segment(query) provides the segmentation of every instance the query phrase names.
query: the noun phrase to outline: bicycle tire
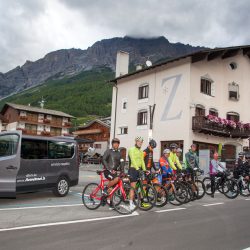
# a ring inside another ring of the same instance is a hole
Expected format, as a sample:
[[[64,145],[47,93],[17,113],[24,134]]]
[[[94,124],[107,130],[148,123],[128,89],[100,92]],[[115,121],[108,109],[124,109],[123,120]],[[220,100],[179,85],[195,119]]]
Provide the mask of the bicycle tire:
[[[236,181],[232,179],[227,179],[223,184],[222,191],[223,189],[223,193],[227,198],[231,199],[235,199],[239,194],[239,189],[238,185]],[[228,190],[225,191],[225,185],[228,189]]]
[[[248,197],[250,196],[249,185],[249,181],[246,181],[245,185],[242,183],[240,186],[240,183],[238,184],[239,188],[240,195],[244,197]],[[246,180],[241,181],[243,182],[244,181]]]
[[[155,206],[158,207],[162,207],[166,205],[168,201],[168,192],[166,188],[162,185],[157,183],[154,183],[153,186],[155,188],[157,197]]]
[[[174,184],[175,186],[175,192],[174,190],[175,200],[180,204],[173,204],[175,203],[171,201],[170,203],[174,205],[179,205],[184,204],[185,201],[187,197],[188,193],[188,191],[186,187],[181,183],[176,183]]]
[[[156,192],[153,186],[152,186],[148,184],[143,184],[142,187],[143,190],[137,190],[139,198],[139,209],[146,211],[150,210],[155,206],[156,202]]]
[[[196,198],[198,199],[198,200],[203,198],[205,194],[205,187],[204,183],[200,180],[195,180],[195,185],[196,185],[198,189],[198,193]]]
[[[94,210],[98,209],[101,205],[102,199],[102,193],[100,188],[98,184],[96,183],[88,183],[83,190],[82,195],[82,201],[85,207],[90,210]],[[98,198],[96,199],[90,196],[95,190],[98,195],[98,196],[95,195],[93,196]]]
[[[112,204],[114,209],[120,214],[125,215],[133,213],[138,207],[138,201],[136,200],[138,196],[138,194],[136,190],[134,188],[127,185],[124,185],[124,189],[126,196],[125,201],[123,195],[121,194],[121,190],[119,189],[116,190],[112,196]],[[133,210],[130,209],[130,190],[133,189],[134,191],[134,201],[133,201],[135,206]]]
[[[211,178],[209,177],[205,177],[202,182],[203,182],[205,189],[205,193],[208,195],[212,195],[211,184]]]

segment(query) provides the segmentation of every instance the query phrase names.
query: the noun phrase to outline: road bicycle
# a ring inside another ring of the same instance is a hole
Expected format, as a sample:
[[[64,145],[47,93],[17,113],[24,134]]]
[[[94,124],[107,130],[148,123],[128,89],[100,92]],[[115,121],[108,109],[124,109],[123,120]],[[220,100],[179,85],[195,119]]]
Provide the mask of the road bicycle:
[[[105,185],[109,180],[105,179],[103,175],[104,170],[97,170],[96,172],[100,177],[100,183],[91,183],[87,184],[82,193],[82,201],[86,208],[91,209],[89,210],[94,210],[100,207],[101,205],[104,206],[108,204],[116,210],[119,214],[130,214],[135,211],[138,207],[138,202],[135,197],[138,197],[137,191],[131,187],[127,184],[125,184],[128,180],[127,176],[123,174],[119,174],[119,181],[111,190],[107,195],[104,191]],[[135,194],[134,204],[134,209],[130,210],[130,190],[133,189]]]
[[[151,173],[147,175],[146,176],[146,183],[154,187],[156,192],[156,195],[157,197],[155,206],[157,207],[161,207],[165,206],[168,202],[168,193],[167,189],[163,185],[159,183],[158,178],[159,173]]]
[[[150,210],[151,209],[155,206],[157,197],[157,194],[155,189],[152,185],[148,184],[147,183],[145,175],[147,174],[147,171],[145,171],[139,170],[139,176],[136,183],[136,188],[135,188],[138,194],[138,203],[139,209],[146,211]]]
[[[221,193],[225,195],[227,198],[231,199],[235,199],[239,194],[239,188],[237,182],[237,181],[232,178],[230,178],[230,174],[231,175],[229,171],[224,171],[226,172],[221,172],[219,176],[215,176],[215,191],[217,190]],[[203,182],[205,186],[205,190],[206,194],[211,195],[212,195],[211,184],[211,177],[205,177],[203,180]]]

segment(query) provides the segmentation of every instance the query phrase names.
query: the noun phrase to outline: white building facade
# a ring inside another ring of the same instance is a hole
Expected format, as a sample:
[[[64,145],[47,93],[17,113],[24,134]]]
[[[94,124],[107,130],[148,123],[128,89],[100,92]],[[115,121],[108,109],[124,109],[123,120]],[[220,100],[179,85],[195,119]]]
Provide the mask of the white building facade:
[[[176,142],[182,149],[185,154],[192,143],[197,143],[200,149],[218,150],[218,146],[221,145],[227,162],[234,161],[238,152],[249,145],[248,138],[250,134],[248,127],[250,120],[250,112],[248,108],[250,101],[250,45],[241,47],[235,47],[201,51],[140,70],[133,73],[120,76],[113,80],[113,92],[111,126],[111,136],[120,138],[122,147],[128,148],[133,145],[135,136],[143,136],[145,140],[144,148],[151,137],[156,141],[158,146],[155,152],[155,160],[158,160],[163,149],[169,147],[169,143]],[[215,124],[209,119],[216,117],[221,121],[231,121],[238,126],[234,129],[228,125]]]

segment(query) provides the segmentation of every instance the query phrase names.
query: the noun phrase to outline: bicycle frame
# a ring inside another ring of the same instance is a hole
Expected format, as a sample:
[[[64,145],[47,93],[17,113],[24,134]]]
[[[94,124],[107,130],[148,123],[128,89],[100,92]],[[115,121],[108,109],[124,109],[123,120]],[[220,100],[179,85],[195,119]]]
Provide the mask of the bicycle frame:
[[[112,190],[107,197],[111,199],[114,193],[119,189],[121,190],[124,201],[126,198],[126,194],[123,186],[123,182],[122,179],[119,178],[119,181]],[[96,188],[91,196],[98,200],[101,200],[103,196],[103,194],[101,198],[99,198],[95,197],[95,196],[100,189],[103,191],[104,189],[104,184],[107,182],[109,182],[109,180],[104,178],[103,175],[103,173],[101,173],[100,176],[100,183],[97,188]]]

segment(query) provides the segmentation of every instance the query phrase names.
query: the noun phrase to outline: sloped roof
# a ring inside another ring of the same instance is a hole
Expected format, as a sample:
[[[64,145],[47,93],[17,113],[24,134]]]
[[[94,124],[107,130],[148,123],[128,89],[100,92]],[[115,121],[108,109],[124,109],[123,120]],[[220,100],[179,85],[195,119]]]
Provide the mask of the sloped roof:
[[[36,107],[29,106],[17,104],[10,103],[6,103],[3,108],[1,112],[2,115],[6,110],[9,107],[11,107],[18,110],[27,111],[38,113],[40,113],[52,115],[63,117],[74,118],[74,117],[66,113],[59,111],[47,109]]]
[[[176,61],[187,58],[191,58],[191,62],[194,63],[205,59],[209,61],[218,58],[216,57],[221,57],[222,59],[234,56],[240,51],[242,51],[243,55],[247,55],[250,59],[250,45],[241,45],[243,46],[226,47],[222,48],[208,49],[203,50],[178,57],[167,60],[149,67],[144,68],[128,74],[123,75],[109,81],[113,83],[117,83],[118,80],[122,79],[150,70]]]
[[[82,129],[88,128],[90,126],[94,123],[96,122],[100,124],[109,128],[111,127],[111,117],[106,117],[108,118],[96,119],[83,126],[79,126],[78,128],[79,130]]]

